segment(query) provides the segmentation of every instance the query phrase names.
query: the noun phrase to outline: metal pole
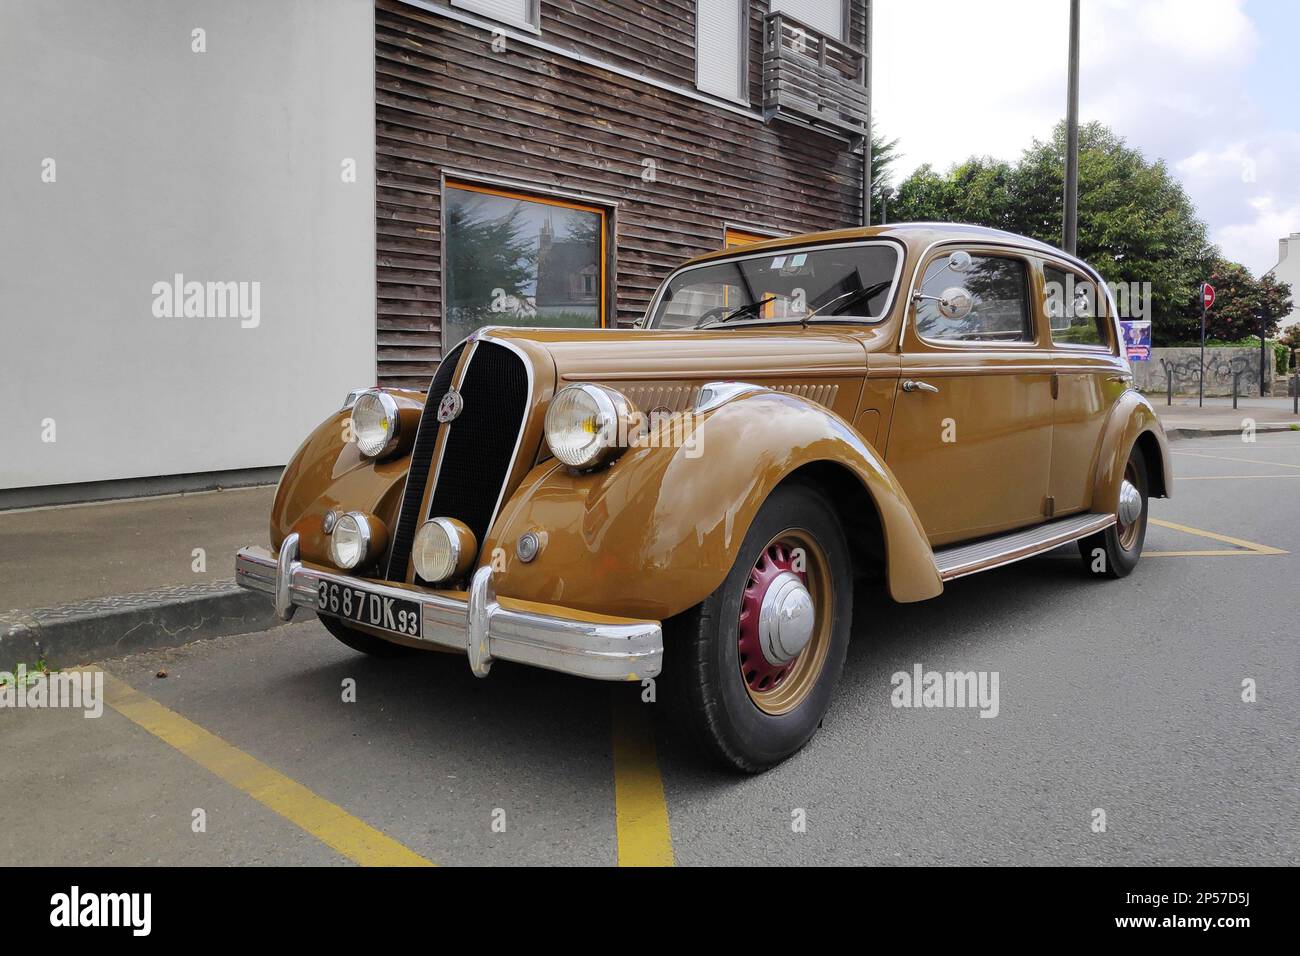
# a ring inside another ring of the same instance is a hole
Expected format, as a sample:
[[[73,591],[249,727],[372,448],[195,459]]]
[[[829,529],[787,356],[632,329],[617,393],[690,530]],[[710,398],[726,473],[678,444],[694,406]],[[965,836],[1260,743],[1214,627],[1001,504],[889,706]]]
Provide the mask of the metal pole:
[[[872,98],[871,83],[872,55],[872,0],[865,0],[866,10],[866,32],[864,46],[863,83],[867,96],[867,114],[866,133],[863,150],[862,197],[862,222],[865,227],[871,225],[872,211],[872,189],[873,185],[872,164]]]
[[[888,224],[888,202],[893,194],[893,188],[886,186],[882,188],[882,200],[881,225]]]
[[[1261,341],[1260,354],[1259,386],[1261,398],[1265,396],[1265,372],[1266,350],[1265,329],[1266,317],[1267,313],[1261,308],[1257,314],[1260,322],[1259,333]]]
[[[1200,367],[1198,377],[1198,407],[1203,407],[1204,390],[1203,383],[1205,364],[1206,315],[1204,287],[1201,287],[1201,317],[1200,340]]]
[[[1173,376],[1172,365],[1166,365],[1167,379],[1167,405],[1172,407],[1173,385]]]
[[[1067,118],[1065,168],[1065,184],[1062,246],[1067,253],[1076,254],[1077,248],[1078,139],[1079,45],[1080,0],[1071,0],[1070,10],[1067,93]]]
[[[1238,407],[1238,386],[1240,374],[1240,370],[1235,370],[1233,373],[1233,408],[1235,411]]]

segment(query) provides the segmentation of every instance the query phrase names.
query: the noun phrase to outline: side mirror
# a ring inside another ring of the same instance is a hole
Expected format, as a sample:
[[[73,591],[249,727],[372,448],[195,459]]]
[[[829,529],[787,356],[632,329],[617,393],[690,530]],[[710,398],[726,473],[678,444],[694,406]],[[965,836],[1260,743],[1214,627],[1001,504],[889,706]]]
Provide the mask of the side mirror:
[[[973,300],[971,294],[965,289],[961,287],[950,287],[944,291],[938,299],[938,310],[944,318],[952,320],[959,320],[968,316],[973,308]]]
[[[972,263],[972,259],[969,253],[963,250],[959,250],[952,253],[949,257],[947,263],[949,269],[956,273],[963,273],[969,269]]]

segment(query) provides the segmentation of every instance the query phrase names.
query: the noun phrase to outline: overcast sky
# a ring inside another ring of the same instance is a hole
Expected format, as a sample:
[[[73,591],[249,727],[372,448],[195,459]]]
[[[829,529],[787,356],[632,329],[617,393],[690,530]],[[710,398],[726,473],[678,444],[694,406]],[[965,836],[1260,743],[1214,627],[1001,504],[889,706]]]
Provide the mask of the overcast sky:
[[[1080,119],[1103,121],[1151,160],[1162,158],[1182,183],[1224,254],[1260,274],[1277,264],[1277,238],[1300,231],[1300,2],[1296,0],[1082,0]],[[1045,139],[1065,111],[1069,0],[874,0],[874,119],[881,133],[901,140],[895,181],[926,161],[943,170],[973,153],[1013,160],[1036,138]]]

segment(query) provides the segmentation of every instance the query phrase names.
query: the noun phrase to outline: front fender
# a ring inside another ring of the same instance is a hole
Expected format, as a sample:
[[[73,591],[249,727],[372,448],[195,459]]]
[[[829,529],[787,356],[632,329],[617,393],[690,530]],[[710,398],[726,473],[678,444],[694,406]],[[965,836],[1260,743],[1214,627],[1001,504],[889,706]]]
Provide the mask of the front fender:
[[[346,441],[350,411],[342,408],[319,425],[296,451],[285,468],[276,491],[270,518],[270,541],[276,551],[290,531],[300,534],[300,553],[306,561],[329,565],[329,541],[322,528],[322,517],[329,510],[358,510],[373,513],[392,529],[409,465],[409,443],[406,454],[378,462],[361,455],[354,442]],[[412,436],[418,424],[424,398],[417,393],[390,391],[398,405],[403,429],[409,429]]]
[[[801,397],[767,390],[741,395],[693,419],[693,429],[677,447],[631,447],[608,469],[580,475],[551,460],[537,467],[524,480],[495,525],[479,560],[494,563],[498,595],[622,616],[663,620],[696,605],[716,589],[730,570],[755,514],[773,488],[798,468],[820,461],[841,465],[861,482],[878,512],[883,533],[890,593],[898,601],[917,601],[938,595],[943,589],[927,539],[907,498],[884,462],[841,417]],[[513,550],[519,535],[529,530],[546,532],[546,544],[533,563],[521,563]]]
[[[1167,439],[1157,413],[1147,398],[1135,390],[1130,389],[1120,396],[1112,408],[1107,419],[1094,472],[1093,487],[1093,511],[1104,513],[1116,511],[1125,467],[1132,449],[1139,441],[1144,442],[1148,463],[1148,480],[1152,487],[1152,497],[1170,497],[1173,489],[1173,474]],[[1150,461],[1153,453],[1159,458],[1158,463]]]

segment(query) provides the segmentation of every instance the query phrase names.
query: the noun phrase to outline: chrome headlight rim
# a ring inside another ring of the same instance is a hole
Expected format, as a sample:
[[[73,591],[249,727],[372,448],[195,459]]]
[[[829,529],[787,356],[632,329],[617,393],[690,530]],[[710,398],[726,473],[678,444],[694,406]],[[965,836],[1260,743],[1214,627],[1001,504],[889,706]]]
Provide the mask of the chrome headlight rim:
[[[459,520],[440,516],[427,520],[417,531],[413,540],[411,553],[416,572],[420,579],[431,584],[443,584],[464,577],[477,554],[477,541],[471,529]],[[427,536],[434,533],[442,534],[448,555],[440,568],[425,567],[425,547]]]
[[[633,408],[632,403],[620,392],[608,386],[585,383],[577,383],[565,387],[554,394],[547,410],[544,427],[547,446],[556,459],[572,468],[580,470],[591,470],[610,463],[625,450]],[[562,397],[573,392],[580,392],[588,397],[594,405],[598,427],[595,432],[596,439],[582,455],[566,453],[558,439],[560,431],[567,424],[557,421]]]
[[[361,391],[351,403],[352,436],[359,453],[367,458],[378,459],[391,455],[397,448],[401,440],[401,417],[397,403],[393,396],[379,388],[370,388]],[[378,401],[384,416],[386,437],[385,441],[377,450],[369,451],[363,446],[358,425],[355,418],[358,404],[367,399],[374,399]]]
[[[338,517],[330,534],[330,557],[334,564],[342,570],[353,570],[366,564],[374,557],[375,532],[370,518],[366,513],[358,511],[349,511]],[[348,520],[355,524],[360,544],[356,559],[348,563],[340,554],[338,548],[340,531]]]

